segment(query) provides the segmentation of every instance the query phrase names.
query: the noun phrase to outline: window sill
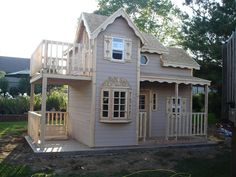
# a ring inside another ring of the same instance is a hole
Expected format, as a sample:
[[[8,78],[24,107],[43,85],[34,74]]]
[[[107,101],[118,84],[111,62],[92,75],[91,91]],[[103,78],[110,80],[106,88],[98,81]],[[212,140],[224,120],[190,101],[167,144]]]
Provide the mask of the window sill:
[[[99,121],[102,123],[109,123],[114,124],[123,123],[121,124],[125,123],[129,123],[132,121],[130,119],[120,120],[113,120],[115,119],[111,120],[103,120],[105,119]]]

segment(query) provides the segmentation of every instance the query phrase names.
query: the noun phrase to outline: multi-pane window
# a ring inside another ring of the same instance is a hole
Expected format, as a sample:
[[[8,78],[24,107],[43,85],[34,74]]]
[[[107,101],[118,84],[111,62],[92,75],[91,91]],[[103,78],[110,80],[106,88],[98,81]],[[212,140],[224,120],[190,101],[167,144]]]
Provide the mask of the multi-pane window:
[[[154,92],[152,96],[152,110],[155,111],[157,110],[157,93]]]
[[[113,94],[113,117],[116,118],[122,118],[126,117],[126,92],[122,91],[114,91]]]
[[[106,89],[108,90],[103,90],[101,94],[102,94],[101,107],[101,119],[104,120],[120,120],[129,119],[131,114],[131,93],[129,89],[120,89],[122,90],[116,89]]]
[[[112,59],[117,60],[123,60],[124,58],[124,43],[123,39],[119,38],[112,38]]]
[[[139,98],[139,110],[141,110],[141,111],[146,109],[145,100],[145,95],[140,95]]]
[[[178,98],[177,103],[177,111],[175,110],[176,108],[176,100],[174,96],[172,99],[172,112],[175,113],[175,112],[180,113],[181,111],[181,98]]]
[[[109,91],[104,90],[102,94],[103,94],[102,105],[102,117],[107,118],[108,118],[109,110]]]

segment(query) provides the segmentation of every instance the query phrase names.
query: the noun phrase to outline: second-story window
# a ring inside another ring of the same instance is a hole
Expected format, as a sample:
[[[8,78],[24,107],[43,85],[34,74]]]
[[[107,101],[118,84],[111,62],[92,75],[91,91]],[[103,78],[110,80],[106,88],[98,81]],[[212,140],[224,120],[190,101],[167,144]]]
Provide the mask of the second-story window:
[[[124,43],[123,39],[119,38],[112,38],[112,59],[115,60],[120,60],[120,61],[124,60]]]

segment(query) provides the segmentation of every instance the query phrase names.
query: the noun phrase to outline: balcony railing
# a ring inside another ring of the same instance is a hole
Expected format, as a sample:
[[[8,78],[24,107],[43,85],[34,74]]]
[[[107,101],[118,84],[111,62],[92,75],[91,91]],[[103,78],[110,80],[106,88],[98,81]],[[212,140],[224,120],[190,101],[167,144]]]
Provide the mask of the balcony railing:
[[[67,43],[63,42],[53,41],[44,40],[40,44],[36,49],[31,58],[30,69],[30,75],[32,76],[43,71],[49,74],[80,75],[87,76],[91,76],[92,68],[92,59],[91,50],[88,45],[84,45],[77,43],[71,44],[73,43]]]

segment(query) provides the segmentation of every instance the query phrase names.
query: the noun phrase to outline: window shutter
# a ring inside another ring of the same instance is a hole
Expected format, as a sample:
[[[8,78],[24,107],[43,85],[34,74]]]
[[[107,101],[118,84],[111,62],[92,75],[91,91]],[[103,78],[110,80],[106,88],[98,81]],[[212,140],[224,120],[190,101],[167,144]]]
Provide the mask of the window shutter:
[[[166,111],[167,113],[171,113],[172,111],[172,98],[171,97],[167,97],[166,104]]]
[[[181,107],[181,111],[182,113],[186,113],[186,109],[187,99],[186,98],[182,98],[182,102],[181,105],[182,103]]]
[[[130,39],[125,39],[124,42],[124,58],[126,62],[130,62],[131,61],[132,49],[132,40]]]
[[[111,60],[112,56],[112,37],[110,36],[104,36],[104,59],[109,60]]]

